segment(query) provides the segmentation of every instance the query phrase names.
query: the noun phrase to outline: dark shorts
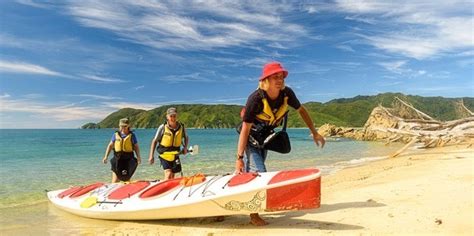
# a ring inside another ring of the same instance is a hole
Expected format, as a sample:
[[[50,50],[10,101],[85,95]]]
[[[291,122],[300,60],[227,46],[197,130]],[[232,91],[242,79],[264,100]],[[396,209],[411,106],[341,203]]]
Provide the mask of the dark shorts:
[[[182,171],[181,165],[179,157],[178,157],[173,161],[169,161],[162,159],[164,158],[159,157],[161,164],[162,165],[164,170],[170,169],[172,172],[173,173],[178,173]]]
[[[110,161],[111,165],[111,169],[117,176],[119,180],[124,181],[128,181],[133,175],[137,167],[138,163],[136,158],[132,155],[133,156],[114,156]]]

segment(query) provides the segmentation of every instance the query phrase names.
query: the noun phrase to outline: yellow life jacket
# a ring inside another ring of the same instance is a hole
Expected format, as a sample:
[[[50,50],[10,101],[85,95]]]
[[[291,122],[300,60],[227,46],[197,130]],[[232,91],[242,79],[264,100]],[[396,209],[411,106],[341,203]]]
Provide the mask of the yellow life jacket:
[[[173,147],[178,148],[181,146],[183,134],[183,125],[180,124],[179,127],[180,125],[179,129],[174,132],[167,126],[169,125],[164,125],[164,130],[163,135],[161,140],[160,145],[164,147]]]
[[[133,152],[132,133],[131,131],[126,137],[122,138],[119,131],[115,133],[114,152],[127,152],[129,153]]]
[[[288,96],[285,96],[284,99],[283,103],[274,114],[267,100],[268,99],[264,97],[262,100],[263,105],[263,109],[261,113],[256,116],[258,120],[259,120],[271,126],[276,126],[280,125],[281,122],[285,116],[288,111]]]
[[[175,160],[177,155],[179,155],[179,151],[166,151],[162,154],[160,154],[160,157],[164,159],[165,160],[170,161],[170,162]]]

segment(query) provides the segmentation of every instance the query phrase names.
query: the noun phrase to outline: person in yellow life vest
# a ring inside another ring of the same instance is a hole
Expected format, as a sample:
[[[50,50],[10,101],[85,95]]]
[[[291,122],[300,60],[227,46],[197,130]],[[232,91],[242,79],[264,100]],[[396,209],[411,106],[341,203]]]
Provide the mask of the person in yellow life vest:
[[[245,106],[241,113],[242,119],[242,125],[239,130],[239,139],[237,149],[237,157],[235,167],[236,173],[249,172],[267,172],[265,162],[268,150],[272,150],[287,154],[290,150],[290,146],[288,136],[281,142],[276,145],[277,150],[268,148],[266,141],[275,133],[273,129],[284,123],[283,129],[286,129],[286,123],[288,108],[291,107],[297,111],[312,133],[312,137],[316,145],[323,147],[325,143],[324,138],[316,131],[311,118],[304,106],[301,105],[293,90],[285,85],[285,79],[288,73],[279,62],[271,62],[264,65],[262,74],[259,80],[259,84],[258,89],[249,96]],[[257,226],[261,226],[268,224],[256,213],[252,213],[250,223]]]
[[[172,107],[167,110],[166,116],[167,122],[161,125],[160,125],[156,132],[155,136],[151,143],[150,149],[149,160],[150,165],[154,163],[154,153],[156,149],[159,154],[159,158],[164,171],[164,180],[173,179],[176,173],[182,172],[182,169],[180,161],[179,154],[187,154],[188,138],[184,125],[177,120],[177,108]]]
[[[102,160],[103,163],[106,164],[110,151],[113,150],[114,154],[113,158],[110,160],[112,173],[112,181],[113,183],[121,181],[129,181],[133,175],[137,167],[141,162],[140,150],[136,136],[130,129],[130,123],[128,118],[124,118],[119,120],[119,130],[114,133],[111,140],[106,149],[105,155]],[[135,159],[134,153],[137,155]]]

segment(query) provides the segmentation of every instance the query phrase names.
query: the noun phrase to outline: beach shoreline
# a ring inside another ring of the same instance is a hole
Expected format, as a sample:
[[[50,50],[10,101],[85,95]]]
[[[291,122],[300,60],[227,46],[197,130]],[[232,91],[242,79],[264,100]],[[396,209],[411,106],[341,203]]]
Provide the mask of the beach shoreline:
[[[85,234],[108,235],[266,235],[304,235],[327,234],[331,235],[348,234],[430,234],[453,235],[473,235],[473,170],[474,150],[463,145],[424,150],[412,150],[396,158],[374,161],[357,166],[343,169],[334,174],[322,177],[322,200],[320,209],[292,212],[266,214],[262,217],[270,223],[264,227],[256,227],[248,224],[248,216],[229,216],[222,222],[215,222],[213,218],[128,222],[96,220],[74,216],[55,208],[49,203],[37,207],[47,208],[44,221],[39,215],[31,226],[19,225],[2,226],[0,232],[5,235],[33,234],[38,235]]]

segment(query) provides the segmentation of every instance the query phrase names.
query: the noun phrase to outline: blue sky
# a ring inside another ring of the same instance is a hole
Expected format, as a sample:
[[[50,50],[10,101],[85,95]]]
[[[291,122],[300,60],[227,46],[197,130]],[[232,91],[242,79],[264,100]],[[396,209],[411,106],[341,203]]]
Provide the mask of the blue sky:
[[[337,98],[376,94],[384,92],[400,92],[413,95],[455,97],[474,96],[473,64],[474,60],[473,1],[383,1],[352,1],[346,0],[324,1],[163,1],[128,0],[118,1],[59,1],[7,0],[0,3],[0,128],[75,128],[87,122],[97,122],[112,112],[125,107],[149,109],[166,104],[189,103],[218,104],[244,104],[247,97],[255,88],[264,63],[273,60],[280,61],[290,71],[286,82],[303,102],[313,101],[324,102]]]

